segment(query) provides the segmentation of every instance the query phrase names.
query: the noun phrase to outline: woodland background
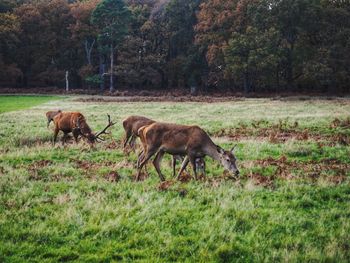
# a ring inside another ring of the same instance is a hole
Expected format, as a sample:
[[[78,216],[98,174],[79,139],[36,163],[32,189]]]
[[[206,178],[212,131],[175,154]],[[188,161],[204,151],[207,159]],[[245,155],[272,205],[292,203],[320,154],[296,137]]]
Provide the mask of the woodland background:
[[[74,89],[92,89],[111,92],[122,89],[145,90],[173,90],[194,87],[201,91],[268,92],[317,92],[340,93],[349,92],[350,70],[350,2],[340,0],[103,0],[0,0],[0,86],[16,88],[56,87],[64,90],[66,70],[69,72],[70,87]]]

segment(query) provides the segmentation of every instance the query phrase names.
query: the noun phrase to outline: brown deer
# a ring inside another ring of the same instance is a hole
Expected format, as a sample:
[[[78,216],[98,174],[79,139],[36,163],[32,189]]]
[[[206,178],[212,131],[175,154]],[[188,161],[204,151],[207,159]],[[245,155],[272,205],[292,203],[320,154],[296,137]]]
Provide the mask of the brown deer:
[[[142,168],[149,159],[156,153],[153,163],[161,180],[164,181],[165,179],[160,170],[160,161],[162,160],[164,153],[169,153],[173,155],[186,155],[184,160],[178,173],[177,178],[179,177],[190,161],[192,166],[195,177],[197,180],[196,161],[197,158],[203,158],[207,155],[218,161],[228,170],[237,176],[239,175],[239,171],[236,165],[236,158],[233,153],[233,147],[230,151],[226,151],[214,143],[204,130],[197,126],[190,126],[156,122],[148,126],[141,127],[138,132],[144,149],[144,155],[140,164],[136,180],[138,180],[140,176]]]
[[[65,143],[68,133],[72,133],[77,144],[78,140],[79,135],[80,135],[86,138],[90,144],[92,144],[99,140],[103,141],[105,140],[99,136],[103,134],[108,134],[106,131],[107,129],[115,124],[110,119],[110,115],[108,115],[108,124],[101,132],[94,134],[87,123],[85,117],[79,112],[62,112],[57,115],[54,118],[55,127],[54,134],[53,144],[55,144],[59,131],[62,131],[64,134],[62,138],[62,146]]]
[[[138,132],[141,127],[146,126],[157,122],[153,120],[143,116],[137,116],[133,115],[135,116],[130,116],[125,119],[124,119],[122,123],[125,131],[125,137],[123,146],[125,151],[128,142],[132,149],[134,149],[135,141],[139,136]],[[176,171],[176,164],[177,160],[183,161],[183,157],[179,155],[172,155],[172,163],[173,177],[175,177]],[[199,164],[196,166],[200,172],[201,171],[204,176],[205,172],[202,168],[206,166],[203,159],[199,159],[195,161]],[[139,155],[137,165],[138,168],[139,166],[141,158],[142,160],[143,154],[143,150]]]
[[[156,122],[154,120],[141,116],[130,116],[125,119],[124,119],[122,123],[125,131],[125,137],[123,146],[125,151],[126,146],[129,141],[129,145],[133,150],[134,148],[135,141],[138,136],[138,130],[143,126],[149,125]]]
[[[59,110],[57,111],[50,111],[46,112],[47,122],[47,126],[48,128],[50,124],[53,120],[55,116],[62,112],[63,111]]]

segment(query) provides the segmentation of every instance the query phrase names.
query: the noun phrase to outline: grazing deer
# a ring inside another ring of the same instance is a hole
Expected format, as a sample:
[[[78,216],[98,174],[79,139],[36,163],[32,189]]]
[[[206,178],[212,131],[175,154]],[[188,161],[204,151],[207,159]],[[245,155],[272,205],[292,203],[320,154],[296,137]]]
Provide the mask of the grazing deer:
[[[108,115],[108,124],[101,132],[94,134],[87,123],[85,117],[79,112],[62,112],[55,116],[54,119],[55,126],[53,144],[55,144],[59,131],[62,131],[64,134],[62,138],[62,144],[63,146],[67,137],[68,133],[72,132],[74,138],[77,144],[79,135],[83,136],[83,137],[87,138],[88,142],[92,144],[99,140],[103,141],[105,140],[99,136],[103,134],[109,134],[105,131],[114,124],[110,119],[110,115]]]
[[[146,117],[140,116],[130,116],[125,119],[124,119],[122,123],[125,131],[125,137],[123,146],[125,151],[126,146],[129,141],[130,148],[134,148],[135,141],[137,137],[139,137],[138,131],[141,127],[146,126],[157,122],[153,120]],[[172,163],[173,177],[175,177],[176,171],[176,161],[178,160],[183,161],[183,157],[179,155],[172,155]],[[201,172],[202,170],[203,175],[205,175],[205,170],[204,172],[202,167],[206,166],[203,159],[199,159],[198,161],[197,159],[198,166],[196,166]],[[140,161],[143,156],[143,150],[139,155],[137,165],[137,167],[139,167]]]
[[[156,122],[154,120],[141,116],[130,116],[125,119],[124,119],[122,123],[125,131],[125,137],[123,146],[125,151],[126,146],[129,141],[129,147],[134,148],[135,141],[138,136],[138,130],[143,126],[149,125]]]
[[[136,180],[138,180],[140,176],[142,168],[149,159],[156,153],[153,163],[161,180],[164,181],[165,179],[160,170],[160,161],[162,160],[164,153],[169,153],[173,155],[186,155],[177,176],[178,179],[179,177],[190,161],[192,166],[195,177],[197,180],[196,161],[197,158],[203,158],[207,155],[218,161],[228,170],[236,175],[239,175],[239,171],[236,165],[236,159],[233,153],[233,147],[230,151],[226,151],[214,143],[204,130],[197,126],[190,126],[156,122],[148,126],[141,127],[138,132],[144,149],[144,154],[138,170],[138,174]]]
[[[57,111],[50,111],[46,112],[47,122],[47,126],[48,128],[50,124],[53,120],[55,116],[62,112],[63,111],[59,110]]]

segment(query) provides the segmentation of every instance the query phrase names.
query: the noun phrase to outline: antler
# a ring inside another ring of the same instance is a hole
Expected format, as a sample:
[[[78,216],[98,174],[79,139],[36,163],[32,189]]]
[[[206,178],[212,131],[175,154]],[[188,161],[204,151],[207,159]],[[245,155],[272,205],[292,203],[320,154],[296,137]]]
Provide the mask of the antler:
[[[109,114],[107,114],[108,118],[108,125],[101,131],[95,135],[96,139],[101,139],[99,140],[103,141],[105,140],[99,137],[99,136],[103,134],[111,134],[105,131],[107,130],[107,129],[115,124],[115,122],[112,122]]]

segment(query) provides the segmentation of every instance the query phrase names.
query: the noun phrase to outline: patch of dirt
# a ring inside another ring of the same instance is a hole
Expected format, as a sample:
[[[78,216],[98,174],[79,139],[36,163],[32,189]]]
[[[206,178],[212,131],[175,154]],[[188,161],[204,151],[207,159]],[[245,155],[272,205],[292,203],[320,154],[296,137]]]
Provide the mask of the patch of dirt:
[[[135,182],[136,181],[140,181],[138,182],[146,180],[149,176],[149,174],[143,171],[141,171],[140,176],[138,179],[139,180],[136,180],[137,176],[137,173],[134,177]]]
[[[157,187],[159,191],[164,191],[168,190],[171,186],[175,184],[175,182],[173,181],[163,181],[165,182],[161,182],[158,186],[159,187]]]
[[[120,180],[120,176],[117,172],[113,171],[111,172],[106,175],[105,174],[105,179],[110,182],[118,182]]]
[[[28,169],[31,170],[37,170],[44,167],[48,166],[52,164],[52,161],[48,160],[37,160],[39,161],[35,161],[31,163]]]
[[[323,178],[331,182],[336,182],[340,183],[345,182],[347,173],[350,171],[350,164],[344,163],[338,160],[334,159],[325,159],[320,161],[298,162],[292,161],[288,161],[286,157],[284,156],[278,159],[269,158],[255,161],[255,163],[263,168],[270,166],[276,166],[277,168],[275,174],[270,178],[271,180],[280,179],[289,180],[297,178],[297,177],[311,180],[312,182],[316,182],[319,178]],[[332,171],[335,175],[324,174],[325,171],[329,172]],[[258,184],[264,185],[266,182],[261,181],[257,180]]]
[[[252,179],[255,185],[258,185],[269,188],[273,188],[274,186],[274,178],[268,177],[270,176],[265,176],[259,173],[250,173],[248,176],[248,178]]]
[[[189,182],[192,178],[192,177],[190,173],[186,171],[183,171],[180,176],[179,181],[184,182],[182,183]]]
[[[212,135],[218,137],[227,137],[230,139],[235,140],[248,139],[253,137],[255,139],[268,139],[269,142],[274,143],[282,143],[288,140],[293,139],[301,141],[306,141],[311,139],[318,142],[321,141],[328,141],[327,145],[333,146],[337,144],[346,145],[350,145],[350,136],[346,134],[339,132],[339,133],[330,135],[326,134],[320,134],[306,129],[300,130],[298,122],[290,123],[286,120],[281,120],[276,124],[270,124],[266,121],[254,121],[249,125],[240,123],[238,127],[234,128],[224,128],[216,132],[211,134]],[[263,123],[264,127],[261,126]]]
[[[105,149],[112,149],[110,150],[117,149],[122,149],[122,143],[119,141],[114,140],[110,142],[105,145]]]
[[[336,118],[331,122],[330,127],[330,128],[334,129],[339,127],[346,128],[350,128],[350,117],[349,117],[344,120],[339,120],[341,119]]]

